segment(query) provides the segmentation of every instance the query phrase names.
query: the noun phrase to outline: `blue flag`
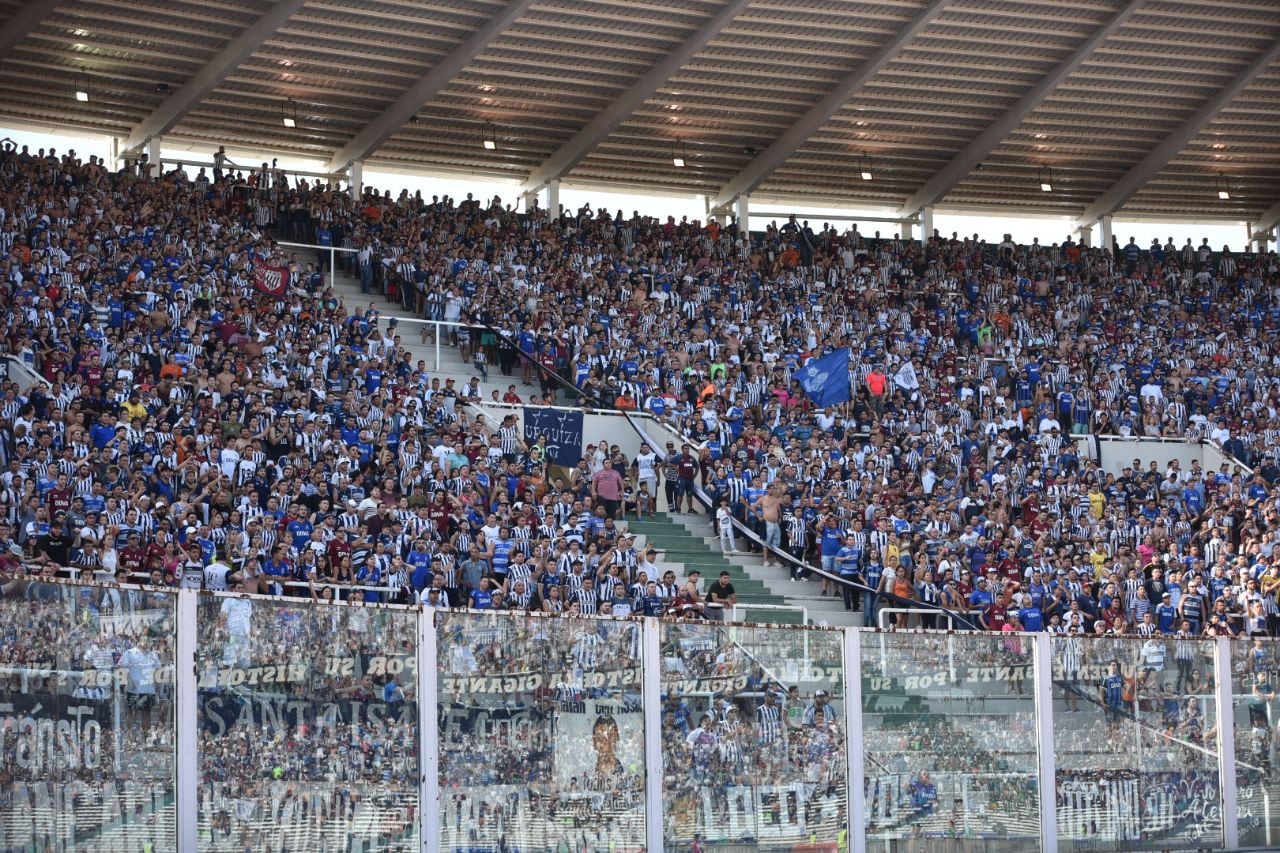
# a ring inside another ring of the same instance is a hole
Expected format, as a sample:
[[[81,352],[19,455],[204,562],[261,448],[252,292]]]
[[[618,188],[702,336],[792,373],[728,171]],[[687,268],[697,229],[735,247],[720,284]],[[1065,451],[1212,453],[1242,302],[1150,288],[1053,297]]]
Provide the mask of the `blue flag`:
[[[823,357],[810,359],[805,365],[793,373],[793,378],[799,381],[806,394],[815,405],[822,407],[840,404],[851,400],[849,365],[850,352],[849,348],[841,348]]]

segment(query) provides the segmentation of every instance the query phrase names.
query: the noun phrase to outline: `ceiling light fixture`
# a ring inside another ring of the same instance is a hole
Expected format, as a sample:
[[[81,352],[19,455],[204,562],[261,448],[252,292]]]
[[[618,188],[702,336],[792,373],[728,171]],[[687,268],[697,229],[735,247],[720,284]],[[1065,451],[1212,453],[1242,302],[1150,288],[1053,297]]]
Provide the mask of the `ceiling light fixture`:
[[[684,168],[686,165],[686,156],[684,142],[673,145],[673,150],[672,161],[674,166],[678,168]]]
[[[88,102],[90,97],[89,94],[88,79],[85,73],[82,71],[76,75],[76,80],[75,99],[79,102]]]
[[[496,129],[492,122],[486,122],[483,137],[483,146],[486,150],[493,151],[497,149],[496,140]]]
[[[290,99],[282,107],[282,122],[284,127],[289,128],[295,128],[297,125],[297,104]]]
[[[870,157],[865,153],[861,155],[860,162],[860,176],[863,181],[873,181],[873,173],[871,169]]]
[[[1042,167],[1039,171],[1040,188],[1043,192],[1050,193],[1053,191],[1052,171],[1050,167]]]
[[[1226,175],[1220,175],[1218,182],[1218,186],[1217,195],[1220,200],[1230,200],[1230,195],[1229,184]]]

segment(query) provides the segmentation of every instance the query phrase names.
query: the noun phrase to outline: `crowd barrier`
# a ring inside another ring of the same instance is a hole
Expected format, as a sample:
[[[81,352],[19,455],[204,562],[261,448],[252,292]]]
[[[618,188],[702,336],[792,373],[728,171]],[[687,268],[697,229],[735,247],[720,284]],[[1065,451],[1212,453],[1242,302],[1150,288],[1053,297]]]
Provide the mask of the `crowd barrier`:
[[[0,850],[82,850],[603,851],[912,850],[1235,849],[1280,841],[1279,792],[1274,781],[1280,642],[1269,639],[1075,638],[1061,636],[814,628],[650,619],[571,618],[304,601],[162,589],[8,579],[0,594]]]

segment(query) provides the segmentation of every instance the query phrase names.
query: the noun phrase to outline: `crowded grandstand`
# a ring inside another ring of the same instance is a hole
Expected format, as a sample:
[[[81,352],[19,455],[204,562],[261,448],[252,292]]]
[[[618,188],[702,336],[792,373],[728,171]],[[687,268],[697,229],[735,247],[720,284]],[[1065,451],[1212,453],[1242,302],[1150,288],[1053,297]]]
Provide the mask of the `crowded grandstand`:
[[[505,843],[516,849],[637,849],[643,844],[636,623],[578,617],[658,616],[715,622],[715,587],[667,572],[628,529],[647,514],[705,515],[730,556],[749,549],[876,626],[877,608],[894,605],[896,628],[952,626],[1001,636],[967,662],[1008,668],[999,695],[1024,696],[1029,646],[1020,632],[1052,632],[1062,713],[1096,714],[1102,740],[1063,733],[1073,784],[1098,786],[1094,749],[1123,751],[1140,711],[1147,762],[1120,782],[1205,786],[1210,684],[1201,637],[1274,637],[1280,629],[1276,479],[1278,258],[1225,247],[990,243],[933,233],[923,243],[790,219],[749,234],[728,223],[665,220],[602,210],[516,212],[500,202],[345,191],[273,170],[161,173],[11,146],[0,160],[0,219],[6,352],[41,381],[3,384],[0,515],[6,625],[32,620],[43,634],[9,633],[0,646],[7,666],[58,660],[37,685],[8,669],[16,693],[86,703],[79,796],[103,845],[145,843],[174,808],[162,768],[171,716],[173,588],[272,596],[212,599],[198,660],[202,693],[201,836],[212,849],[329,849],[351,834],[378,838],[378,849],[411,849],[416,828],[416,702],[411,626],[392,611],[325,608],[332,601],[420,605],[446,612],[441,673],[464,680],[500,667],[520,674],[554,660],[565,678],[456,692],[441,707],[442,827],[454,848]],[[834,837],[846,823],[843,715],[827,704],[839,679],[811,680],[804,695],[776,675],[795,648],[763,661],[683,620],[665,638],[666,675],[695,689],[665,693],[662,738],[676,838],[754,837],[764,815],[783,838]],[[1036,835],[1035,814],[1006,780],[1030,768],[1005,754],[1010,733],[941,729],[891,713],[869,741],[869,826],[904,833],[963,834],[946,797],[1005,802],[1014,834]],[[682,437],[628,457],[606,439],[570,467],[553,466],[544,443],[480,412],[492,369],[508,403],[561,404],[647,415]],[[1230,460],[1217,470],[1136,460],[1115,475],[1081,451],[1083,434],[1211,441]],[[332,290],[332,271],[399,305],[403,316],[461,324],[436,331],[487,384],[440,376],[407,349],[408,325]],[[9,741],[6,839],[57,837],[38,822],[48,765]],[[1237,668],[1253,690],[1257,779],[1270,772],[1275,662],[1262,646]],[[112,728],[130,782],[94,786],[94,726]],[[1144,811],[1112,835],[1185,829],[1172,801]],[[568,764],[552,746],[572,719],[599,754],[593,766]],[[337,270],[282,241],[344,248]],[[330,695],[343,700],[317,722],[288,709]],[[1133,635],[1145,642],[1128,658],[1088,638]],[[566,622],[500,623],[485,611],[537,612]],[[1074,832],[1096,835],[1099,809],[1084,806]],[[957,772],[969,762],[985,775],[977,794]],[[944,702],[990,701],[971,685]],[[120,669],[125,678],[85,679],[82,671]],[[1221,817],[1196,823],[1198,832],[1221,832]],[[864,674],[888,673],[884,661],[864,660]],[[916,655],[946,656],[931,639]],[[945,734],[965,749],[932,748]]]

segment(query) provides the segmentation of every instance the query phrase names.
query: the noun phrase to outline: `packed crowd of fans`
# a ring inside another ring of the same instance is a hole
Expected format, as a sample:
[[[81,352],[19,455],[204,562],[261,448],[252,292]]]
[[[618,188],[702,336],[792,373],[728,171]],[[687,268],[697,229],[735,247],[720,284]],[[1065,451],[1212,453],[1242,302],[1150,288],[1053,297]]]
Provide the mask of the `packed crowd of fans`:
[[[1107,253],[1074,244],[1020,246],[932,236],[927,245],[787,222],[747,238],[732,227],[595,212],[517,214],[499,204],[366,192],[360,200],[272,169],[215,176],[109,170],[94,158],[7,150],[0,165],[0,261],[8,349],[51,384],[25,394],[4,390],[0,525],[6,567],[48,565],[113,578],[220,589],[243,581],[249,591],[460,606],[642,613],[700,611],[705,587],[659,577],[652,554],[638,553],[614,517],[642,491],[693,510],[693,481],[768,543],[853,584],[822,583],[872,623],[881,600],[976,611],[976,626],[1097,632],[1272,633],[1280,629],[1280,567],[1271,561],[1277,526],[1274,338],[1280,325],[1276,256],[1134,242]],[[479,388],[432,375],[405,351],[395,323],[335,298],[313,263],[281,251],[274,236],[351,247],[350,272],[432,318],[481,322],[494,331],[456,341],[512,376],[542,383],[546,400],[573,386],[588,404],[645,410],[680,425],[690,445],[648,449],[629,461],[605,441],[570,472],[550,468],[540,442],[526,443],[511,422],[486,425],[459,409]],[[1070,433],[1212,438],[1257,473],[1141,464],[1114,477],[1081,456]],[[850,347],[852,401],[818,409],[793,376],[805,359]],[[255,290],[253,268],[288,265],[293,286],[283,297]]]
[[[443,844],[450,849],[590,850],[635,849],[644,845],[643,722],[639,660],[640,625],[636,622],[600,619],[509,619],[489,613],[463,614],[440,621],[441,700],[438,709]]]
[[[0,567],[14,618],[49,627],[38,643],[5,634],[0,653],[9,668],[66,658],[68,670],[121,669],[137,732],[169,697],[149,676],[172,651],[136,620],[165,585],[326,600],[419,601],[434,607],[615,615],[706,614],[719,593],[699,577],[678,578],[626,533],[625,513],[651,511],[662,494],[673,509],[695,511],[700,488],[732,551],[735,519],[783,554],[797,581],[822,568],[822,594],[840,595],[872,625],[882,602],[973,613],[968,625],[992,631],[1052,630],[1064,635],[1055,664],[1063,711],[1097,709],[1120,750],[1123,718],[1150,711],[1151,738],[1184,760],[1204,741],[1200,669],[1180,658],[1193,636],[1280,634],[1280,468],[1276,463],[1280,260],[1189,245],[1019,245],[933,236],[923,244],[788,221],[749,236],[727,226],[592,211],[518,214],[500,204],[366,192],[359,200],[267,167],[250,174],[118,171],[62,153],[0,152],[0,346],[49,383],[22,394],[12,376],[0,386]],[[243,688],[220,695],[219,673],[279,666],[318,645],[356,644],[354,678],[320,675],[317,689],[391,710],[414,697],[386,673],[367,675],[369,664],[409,638],[359,639],[366,631],[321,607],[310,620],[253,606],[223,613],[204,659],[206,690],[230,736],[206,745],[202,791],[210,830],[235,844],[269,806],[239,806],[281,789],[268,812],[354,814],[354,796],[298,793],[322,783],[384,787],[396,836],[414,823],[407,793],[414,764],[401,731],[337,717],[324,728],[272,722]],[[692,816],[682,835],[732,823],[739,782],[763,775],[775,781],[777,821],[839,823],[843,736],[819,689],[803,697],[753,672],[748,690],[690,700],[670,692],[663,710],[664,751],[676,773],[667,789]],[[397,324],[328,291],[319,263],[282,250],[278,238],[354,249],[340,261],[368,292],[387,293],[421,316],[481,324],[450,339],[480,371],[511,378],[505,401],[570,402],[648,412],[677,426],[688,444],[646,448],[633,460],[597,437],[574,469],[552,468],[544,442],[465,414],[480,385],[432,374],[409,354]],[[457,831],[475,821],[501,832],[518,815],[573,816],[587,845],[608,843],[610,819],[636,830],[635,767],[602,773],[614,799],[580,797],[581,784],[555,785],[548,730],[534,726],[507,765],[470,761],[509,736],[484,706],[460,700],[459,723],[446,733],[444,761],[460,779],[494,766],[526,774],[508,802],[445,797]],[[1208,438],[1242,463],[1215,471],[1135,462],[1115,477],[1079,454],[1073,434]],[[572,674],[636,655],[634,630],[557,640],[530,627],[524,645],[498,646],[490,635],[462,638],[456,672],[490,671],[474,657],[554,652]],[[795,376],[808,358],[850,348],[850,402],[816,407]],[[80,619],[57,635],[38,608],[63,606],[68,593],[23,575],[122,581],[81,593]],[[1075,636],[1134,633],[1151,640],[1140,661],[1096,661],[1069,644]],[[706,648],[674,646],[671,672],[695,682],[739,673]],[[1255,680],[1257,767],[1270,769],[1272,686]],[[544,722],[550,706],[602,698],[570,683],[528,695],[528,718]],[[289,268],[290,289],[278,296],[254,286],[254,267]],[[598,715],[592,745],[636,738],[616,716]],[[904,756],[918,810],[931,807],[929,771],[913,764]],[[255,627],[279,639],[261,649],[250,639]],[[26,674],[14,692],[38,694]],[[99,690],[82,677],[66,689]]]
[[[664,632],[662,651],[664,676],[661,716],[664,765],[664,797],[671,802],[678,836],[778,838],[834,837],[845,823],[846,742],[843,697],[831,691],[839,682],[785,686],[777,675],[787,657],[757,642],[759,636],[741,635],[739,644],[699,626],[673,626]],[[807,661],[839,660],[839,651],[829,635],[811,639]]]

